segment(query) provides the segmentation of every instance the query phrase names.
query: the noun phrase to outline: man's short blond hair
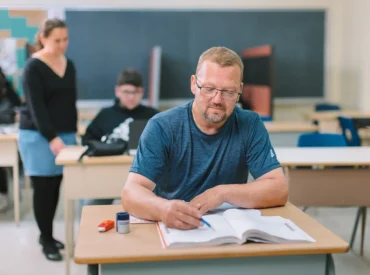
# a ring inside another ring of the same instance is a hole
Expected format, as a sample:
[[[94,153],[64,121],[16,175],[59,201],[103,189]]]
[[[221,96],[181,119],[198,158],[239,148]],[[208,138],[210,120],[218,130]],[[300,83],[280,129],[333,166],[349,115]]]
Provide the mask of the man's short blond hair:
[[[217,64],[222,67],[226,67],[235,66],[239,67],[241,75],[241,83],[243,79],[243,73],[244,67],[241,58],[232,50],[228,48],[224,47],[213,47],[203,52],[198,61],[197,67],[196,70],[196,74],[199,71],[204,61],[210,61]]]

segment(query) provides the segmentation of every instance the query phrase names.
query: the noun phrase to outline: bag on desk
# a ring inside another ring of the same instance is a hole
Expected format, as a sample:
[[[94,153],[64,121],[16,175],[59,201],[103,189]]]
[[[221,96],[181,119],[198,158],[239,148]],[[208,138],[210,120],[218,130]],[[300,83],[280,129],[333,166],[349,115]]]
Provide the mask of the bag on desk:
[[[112,142],[108,143],[93,140],[86,143],[87,147],[87,148],[82,154],[79,159],[80,162],[84,156],[96,157],[103,156],[110,156],[121,155],[125,153],[128,147],[128,142],[125,141],[121,139],[117,139]]]

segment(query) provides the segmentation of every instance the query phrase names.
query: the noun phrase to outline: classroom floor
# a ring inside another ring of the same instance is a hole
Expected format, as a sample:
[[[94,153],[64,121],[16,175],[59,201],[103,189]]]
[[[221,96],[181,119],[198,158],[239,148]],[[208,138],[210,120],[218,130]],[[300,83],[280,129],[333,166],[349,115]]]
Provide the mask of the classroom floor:
[[[0,226],[1,230],[0,241],[0,275],[65,275],[65,263],[47,261],[42,254],[40,245],[38,243],[38,230],[35,223],[32,211],[27,205],[24,192],[22,192],[21,219],[21,225],[17,228],[14,222],[12,209],[4,213],[0,213]],[[313,217],[333,232],[345,240],[349,241],[356,213],[356,208],[342,208],[316,207],[318,208],[308,208],[307,213]],[[364,258],[359,256],[359,231],[354,250],[346,254],[334,255],[336,275],[345,275],[349,274],[368,275],[370,268],[370,225],[366,227],[365,252]],[[60,202],[54,225],[55,238],[64,241],[63,205]],[[87,274],[87,269],[85,265],[78,265],[72,262],[71,265],[71,274],[76,275]],[[75,233],[77,233],[78,225],[77,219],[75,225],[76,228]],[[369,221],[370,216],[368,215],[367,220]]]

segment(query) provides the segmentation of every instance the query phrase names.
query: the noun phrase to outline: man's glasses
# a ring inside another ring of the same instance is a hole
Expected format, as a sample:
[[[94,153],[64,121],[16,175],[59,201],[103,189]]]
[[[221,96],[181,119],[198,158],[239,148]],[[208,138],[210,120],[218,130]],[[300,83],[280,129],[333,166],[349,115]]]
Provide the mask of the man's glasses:
[[[206,97],[215,97],[218,91],[221,93],[222,97],[226,100],[236,100],[242,93],[240,92],[228,90],[221,90],[213,87],[209,87],[201,86],[198,84],[198,79],[196,75],[196,84],[199,89],[201,94]]]

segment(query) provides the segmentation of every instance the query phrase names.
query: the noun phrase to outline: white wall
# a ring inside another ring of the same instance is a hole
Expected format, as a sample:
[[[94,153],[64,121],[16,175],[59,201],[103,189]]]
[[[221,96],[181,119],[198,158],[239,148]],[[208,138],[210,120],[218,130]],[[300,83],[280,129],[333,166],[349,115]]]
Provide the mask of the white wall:
[[[362,0],[363,2],[362,18],[363,40],[361,44],[363,53],[362,60],[362,67],[360,79],[360,84],[359,91],[360,89],[359,102],[359,109],[363,111],[370,112],[370,15],[370,0]]]
[[[356,16],[361,11],[361,7],[352,4],[357,0],[342,0],[345,13],[342,35],[342,49],[343,47],[342,56],[341,81],[341,96],[342,102],[348,109],[356,109],[358,100],[357,99],[359,84],[360,67],[359,66],[361,57],[359,51],[359,47],[361,40],[361,38],[356,30],[360,22],[359,21],[360,17]]]
[[[47,6],[52,7],[81,8],[93,8],[114,9],[118,8],[127,9],[182,9],[186,8],[190,9],[197,8],[211,9],[218,8],[226,9],[253,8],[259,9],[263,8],[265,9],[288,8],[327,8],[333,0],[230,0],[226,1],[222,0],[162,0],[158,1],[150,0],[105,0],[52,0],[32,0],[32,5],[30,0],[0,0],[0,5],[5,4],[13,6],[24,6],[22,7],[36,6],[43,7]]]
[[[124,0],[64,0],[32,0],[32,4],[27,0],[12,0],[8,1],[0,0],[0,7],[3,6],[15,8],[47,8],[92,9],[227,9],[231,10],[240,9],[247,9],[264,10],[268,9],[273,10],[282,9],[286,10],[293,9],[325,9],[327,12],[326,31],[325,54],[325,74],[324,79],[325,83],[324,94],[327,100],[340,103],[342,94],[341,89],[342,41],[343,8],[340,2],[348,0],[226,0],[159,0],[161,1],[147,0],[126,1]],[[307,100],[303,102],[307,104]]]
[[[370,27],[370,0],[343,0],[344,19],[342,41],[342,48],[341,87],[341,99],[343,105],[350,109],[358,109],[370,112]]]

